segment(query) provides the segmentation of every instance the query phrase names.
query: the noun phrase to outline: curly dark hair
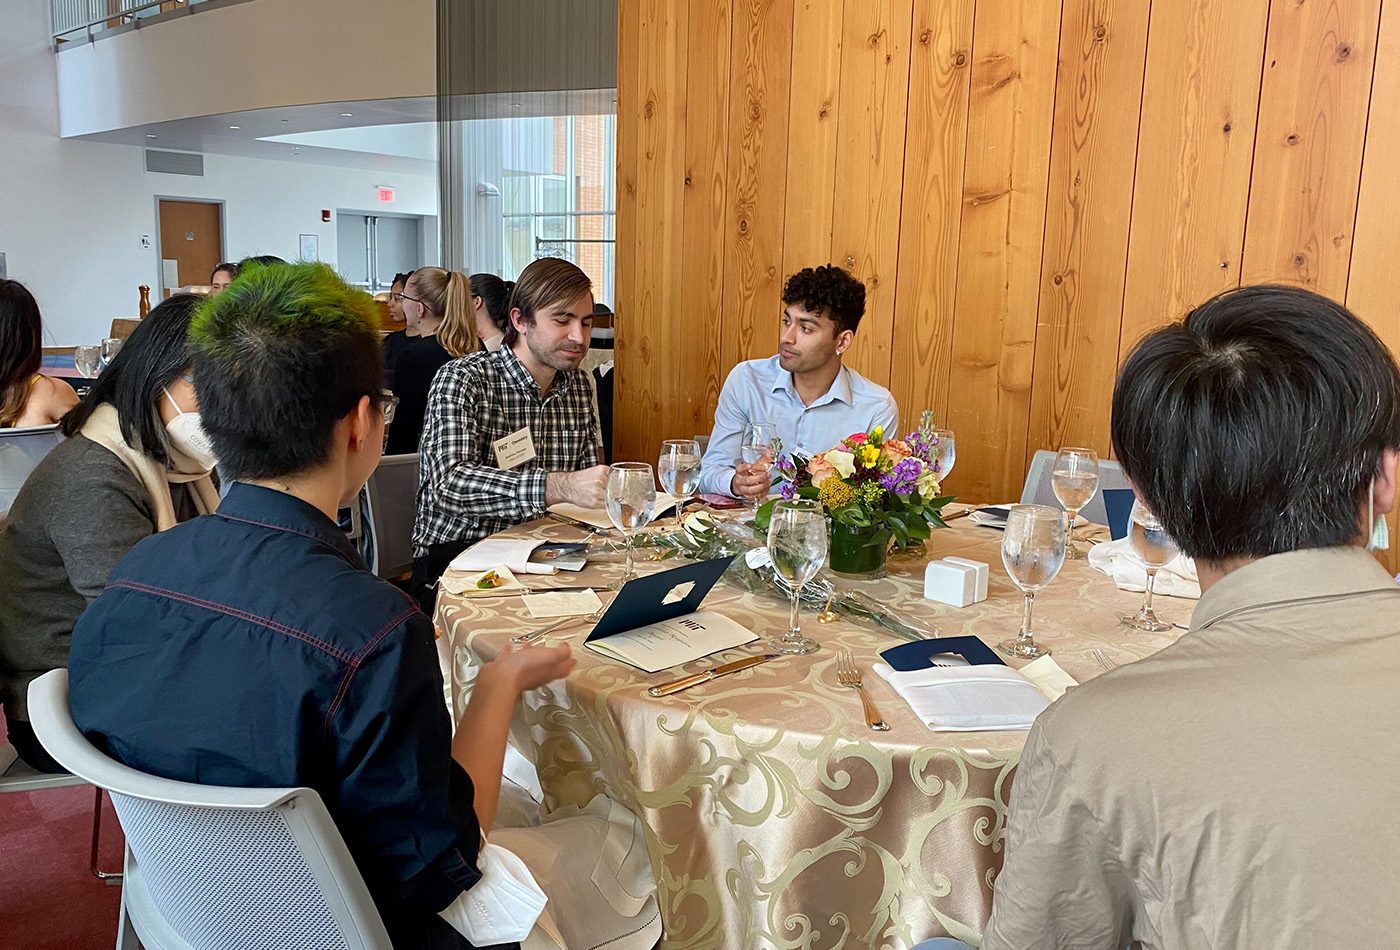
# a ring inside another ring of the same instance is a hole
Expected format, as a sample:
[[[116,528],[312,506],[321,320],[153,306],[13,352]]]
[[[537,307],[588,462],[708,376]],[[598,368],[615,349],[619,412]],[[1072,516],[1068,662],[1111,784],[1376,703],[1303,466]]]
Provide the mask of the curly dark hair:
[[[782,300],[784,304],[796,304],[806,311],[827,316],[835,325],[835,334],[848,330],[855,332],[864,313],[866,293],[863,283],[844,269],[830,264],[814,268],[806,268],[789,277],[783,289]]]

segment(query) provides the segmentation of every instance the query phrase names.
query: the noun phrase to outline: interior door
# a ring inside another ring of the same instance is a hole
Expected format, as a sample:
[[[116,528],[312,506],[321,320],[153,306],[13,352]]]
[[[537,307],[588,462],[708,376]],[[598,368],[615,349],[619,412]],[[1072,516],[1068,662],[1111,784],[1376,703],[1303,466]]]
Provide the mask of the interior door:
[[[407,273],[424,264],[421,255],[421,218],[376,216],[374,225],[376,274],[379,290],[390,287],[396,273]]]
[[[158,204],[160,239],[160,251],[163,261],[172,260],[178,264],[178,281],[172,286],[165,286],[162,296],[167,297],[181,286],[208,284],[215,265],[223,261],[221,207],[218,203],[161,199]],[[162,282],[166,283],[164,276],[165,270],[162,264]]]
[[[370,285],[370,254],[371,240],[369,231],[370,218],[363,214],[337,212],[337,271],[348,283],[368,289]]]

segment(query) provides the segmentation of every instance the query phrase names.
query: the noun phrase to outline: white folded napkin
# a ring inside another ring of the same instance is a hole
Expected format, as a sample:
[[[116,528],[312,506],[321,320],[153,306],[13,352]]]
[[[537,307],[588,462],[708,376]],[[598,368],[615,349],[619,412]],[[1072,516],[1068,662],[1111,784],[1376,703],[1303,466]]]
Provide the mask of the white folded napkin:
[[[1130,591],[1144,591],[1146,584],[1146,568],[1132,549],[1128,537],[1119,540],[1101,543],[1090,548],[1087,559],[1090,565],[1113,578],[1120,589]],[[1158,570],[1154,586],[1154,594],[1199,600],[1201,593],[1194,561],[1183,554],[1179,554],[1167,566]]]
[[[530,561],[530,556],[537,547],[548,542],[542,539],[489,537],[476,543],[459,554],[449,565],[450,570],[467,573],[488,571],[502,565],[517,573],[544,574],[554,574],[559,569],[550,563],[535,563]]]
[[[924,670],[896,672],[885,663],[875,663],[872,669],[888,681],[908,704],[918,718],[934,731],[998,731],[1028,729],[1036,717],[1050,702],[1037,686],[1016,670],[1003,666],[985,664],[973,666],[933,667]]]

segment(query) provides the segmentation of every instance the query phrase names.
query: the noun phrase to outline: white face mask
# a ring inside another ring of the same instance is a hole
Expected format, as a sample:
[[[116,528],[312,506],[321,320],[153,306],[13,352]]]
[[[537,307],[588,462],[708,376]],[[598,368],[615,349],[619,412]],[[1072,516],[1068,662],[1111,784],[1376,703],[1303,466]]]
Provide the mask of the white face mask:
[[[164,426],[172,448],[187,459],[197,468],[206,472],[213,469],[217,462],[210,440],[203,428],[199,413],[182,411],[167,389],[163,389],[165,394],[177,411],[177,415]]]
[[[1368,519],[1372,525],[1370,537],[1366,546],[1368,550],[1387,550],[1389,546],[1389,540],[1388,525],[1385,519],[1384,515],[1376,516],[1374,510],[1374,494],[1375,482],[1374,477],[1368,492]]]

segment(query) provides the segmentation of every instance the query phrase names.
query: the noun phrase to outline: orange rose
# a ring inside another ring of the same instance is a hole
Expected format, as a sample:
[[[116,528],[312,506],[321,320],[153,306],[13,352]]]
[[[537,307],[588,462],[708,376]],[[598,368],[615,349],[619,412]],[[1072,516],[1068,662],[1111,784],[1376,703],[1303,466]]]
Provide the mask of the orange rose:
[[[807,469],[811,477],[811,483],[813,487],[818,487],[827,478],[835,474],[835,468],[824,454],[812,457],[807,464]]]
[[[905,459],[911,457],[913,453],[909,445],[903,440],[892,439],[885,442],[883,446],[883,451],[891,460],[893,464],[897,464]]]

